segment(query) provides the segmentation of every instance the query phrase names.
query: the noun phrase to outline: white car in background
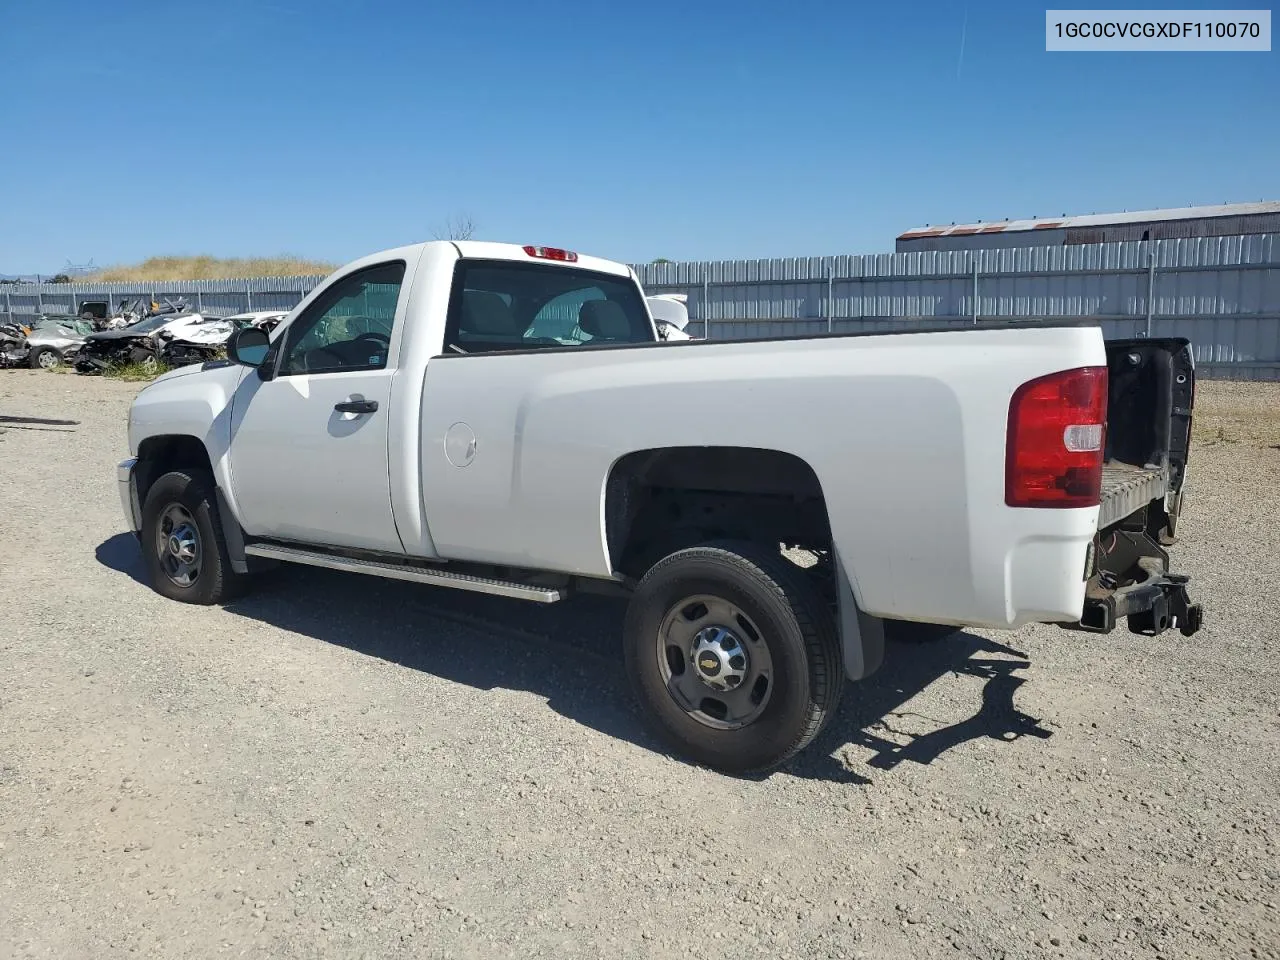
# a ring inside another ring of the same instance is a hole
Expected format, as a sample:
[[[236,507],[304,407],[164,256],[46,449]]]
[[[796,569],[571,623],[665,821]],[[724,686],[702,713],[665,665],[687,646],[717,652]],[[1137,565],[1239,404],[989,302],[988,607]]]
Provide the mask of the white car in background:
[[[256,327],[269,334],[287,315],[287,311],[242,312],[225,318],[194,315],[184,323],[171,325],[157,332],[156,336],[160,342],[160,359],[170,366],[177,366],[217,359],[222,355],[222,347],[235,332],[246,327]]]
[[[657,328],[659,337],[664,341],[684,341],[696,339],[686,332],[689,319],[686,294],[661,294],[646,297],[646,302]]]
[[[259,327],[270,334],[288,314],[289,310],[273,310],[269,311],[252,311],[236,314],[224,319],[233,323],[238,327],[247,326]]]

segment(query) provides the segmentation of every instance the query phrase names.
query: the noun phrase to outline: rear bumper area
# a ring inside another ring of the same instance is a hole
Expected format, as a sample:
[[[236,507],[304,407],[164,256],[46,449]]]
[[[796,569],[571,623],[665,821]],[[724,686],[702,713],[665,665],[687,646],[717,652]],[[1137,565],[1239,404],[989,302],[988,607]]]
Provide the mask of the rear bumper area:
[[[1203,619],[1203,607],[1192,602],[1188,588],[1189,576],[1165,573],[1156,558],[1144,558],[1138,562],[1147,577],[1131,584],[1111,590],[1092,582],[1087,592],[1081,621],[1070,628],[1099,633],[1110,633],[1121,619],[1127,619],[1130,632],[1154,636],[1176,627],[1183,636],[1190,637],[1200,629]]]

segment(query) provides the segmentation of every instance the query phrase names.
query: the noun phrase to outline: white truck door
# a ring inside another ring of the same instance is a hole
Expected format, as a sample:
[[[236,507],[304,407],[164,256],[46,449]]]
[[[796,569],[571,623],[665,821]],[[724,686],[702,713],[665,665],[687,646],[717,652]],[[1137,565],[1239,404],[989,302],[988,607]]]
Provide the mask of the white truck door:
[[[403,552],[391,509],[388,452],[389,396],[394,369],[389,362],[405,274],[405,262],[394,261],[360,269],[336,281],[288,325],[274,354],[275,377],[265,382],[252,372],[242,380],[233,403],[230,448],[232,482],[243,525],[249,535],[326,545]]]

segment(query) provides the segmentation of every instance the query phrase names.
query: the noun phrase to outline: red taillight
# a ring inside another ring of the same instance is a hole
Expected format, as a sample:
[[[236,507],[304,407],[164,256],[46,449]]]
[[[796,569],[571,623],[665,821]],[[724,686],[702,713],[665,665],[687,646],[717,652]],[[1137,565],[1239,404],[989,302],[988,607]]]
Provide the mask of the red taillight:
[[[1005,503],[1011,507],[1072,508],[1099,505],[1104,451],[1107,398],[1107,367],[1099,366],[1066,370],[1030,381],[1017,388],[1010,402],[1007,434]]]
[[[578,261],[578,255],[574,252],[558,248],[526,245],[522,248],[526,254],[533,257],[565,262],[574,262]]]

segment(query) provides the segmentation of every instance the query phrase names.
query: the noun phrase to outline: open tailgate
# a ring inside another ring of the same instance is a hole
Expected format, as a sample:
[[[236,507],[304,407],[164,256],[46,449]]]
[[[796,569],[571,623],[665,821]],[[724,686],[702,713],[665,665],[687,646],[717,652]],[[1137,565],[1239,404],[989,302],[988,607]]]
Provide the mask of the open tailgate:
[[[1108,406],[1105,453],[1098,530],[1086,560],[1086,597],[1081,620],[1070,628],[1109,633],[1123,619],[1131,631],[1153,636],[1173,627],[1188,637],[1201,628],[1202,608],[1190,600],[1187,576],[1171,572],[1170,550],[1177,542],[1177,526],[1183,503],[1195,389],[1194,363],[1189,341],[1181,338],[1108,340]]]

